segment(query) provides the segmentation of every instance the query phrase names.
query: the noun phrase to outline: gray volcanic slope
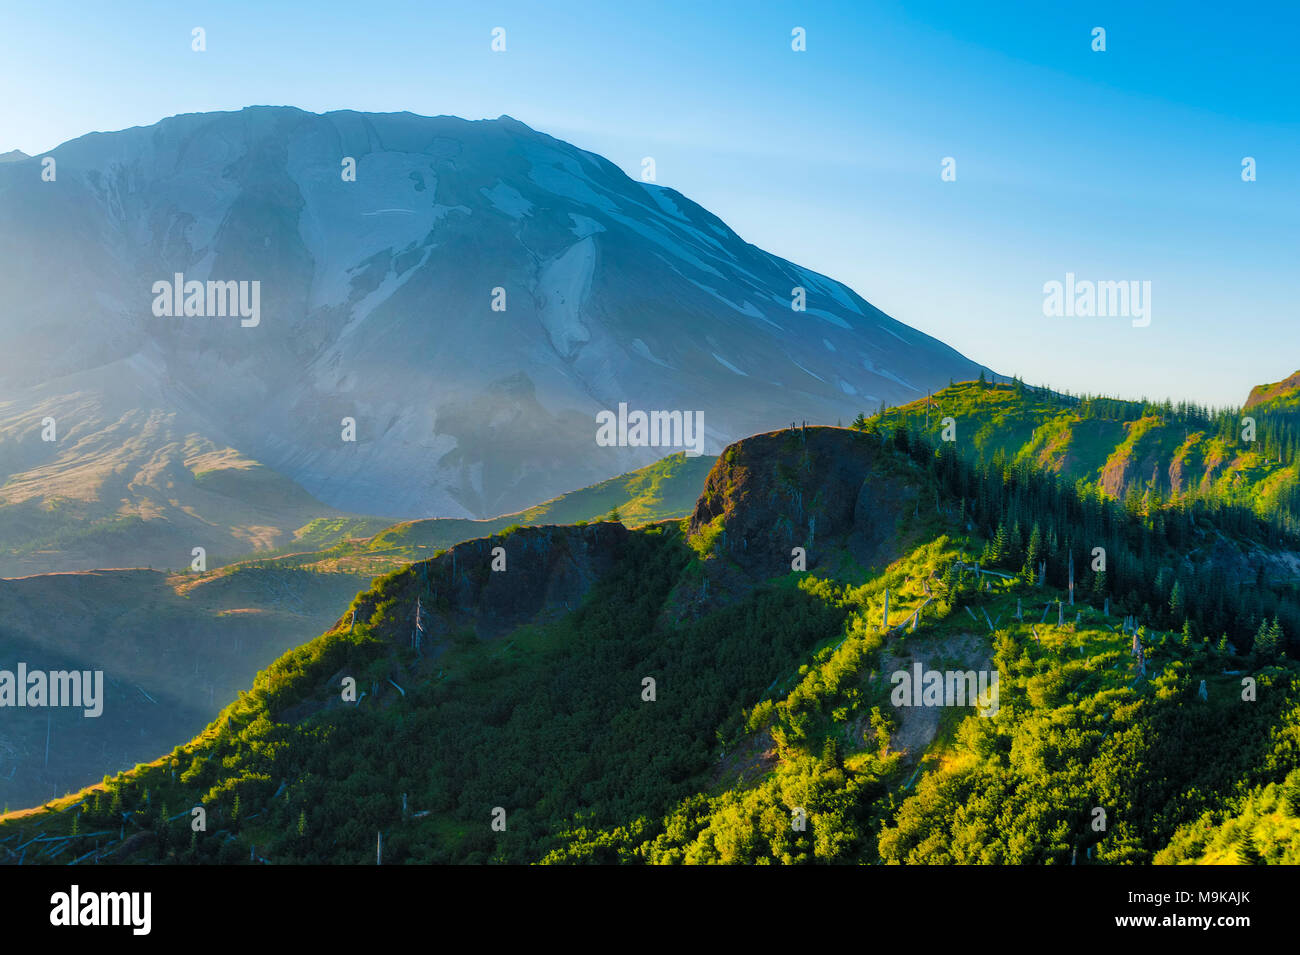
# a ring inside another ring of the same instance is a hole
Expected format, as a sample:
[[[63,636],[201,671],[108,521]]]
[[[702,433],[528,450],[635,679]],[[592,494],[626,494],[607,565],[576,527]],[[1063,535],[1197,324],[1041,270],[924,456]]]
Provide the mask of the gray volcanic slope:
[[[0,163],[0,470],[30,503],[57,485],[62,501],[96,493],[125,502],[156,477],[151,440],[173,449],[164,466],[238,452],[244,469],[261,465],[338,511],[383,515],[483,517],[510,511],[647,463],[667,449],[597,447],[595,413],[606,408],[703,411],[708,454],[735,438],[802,420],[832,422],[978,374],[980,367],[941,343],[890,318],[841,284],[744,242],[714,215],[673,190],[633,180],[606,160],[505,117],[491,121],[254,106],[238,112],[180,115],[147,127],[84,136],[52,150],[57,178],[42,182],[42,155]],[[188,280],[260,281],[261,324],[244,328],[237,317],[156,317],[153,284],[176,273]],[[104,471],[126,476],[118,487],[97,472],[85,478],[85,452],[132,446],[129,463],[102,457]],[[46,415],[60,422],[58,442],[39,440]],[[356,442],[340,440],[344,417],[356,419]],[[793,288],[806,289],[807,311],[791,310]],[[356,160],[355,182],[340,175],[347,157]],[[504,289],[505,311],[493,310],[494,289]],[[191,479],[179,472],[161,483],[176,488]]]

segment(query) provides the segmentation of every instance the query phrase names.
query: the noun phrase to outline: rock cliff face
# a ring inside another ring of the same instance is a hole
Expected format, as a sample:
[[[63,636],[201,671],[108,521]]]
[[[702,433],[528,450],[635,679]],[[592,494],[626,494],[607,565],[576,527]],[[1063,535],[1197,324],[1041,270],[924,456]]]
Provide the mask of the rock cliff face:
[[[893,467],[883,468],[879,440],[845,428],[808,427],[761,434],[728,446],[715,464],[689,524],[690,537],[699,544],[707,540],[718,551],[753,575],[770,576],[790,572],[793,547],[804,547],[809,570],[820,564],[828,554],[845,550],[858,562],[869,563],[885,555],[880,550],[892,543],[904,505],[918,494],[918,481]]]
[[[544,621],[576,609],[591,588],[615,566],[622,557],[630,532],[621,524],[608,522],[586,525],[519,528],[507,534],[463,542],[432,559],[417,563],[387,578],[362,597],[356,613],[360,621],[381,615],[386,631],[400,643],[415,631],[415,610],[418,602],[423,630],[421,644],[425,657],[436,657],[452,641],[473,638],[487,641],[525,624]]]
[[[1247,410],[1266,404],[1287,404],[1294,406],[1297,395],[1300,391],[1300,370],[1280,382],[1258,385],[1252,388],[1244,407]]]
[[[682,538],[674,546],[690,546],[715,558],[703,562],[713,588],[682,584],[664,610],[668,614],[693,614],[740,596],[761,580],[790,573],[793,547],[805,548],[808,570],[850,558],[865,567],[886,563],[898,555],[907,536],[900,523],[914,511],[923,478],[902,457],[884,452],[878,439],[845,428],[810,428],[760,434],[729,446],[712,469]],[[627,571],[634,532],[617,523],[519,528],[504,534],[469,541],[382,579],[358,599],[356,619],[377,625],[378,631],[399,646],[411,643],[419,604],[423,656],[434,659],[456,641],[495,639],[521,626],[551,620],[577,609],[595,586],[616,571]],[[679,532],[676,521],[662,528],[670,539]]]

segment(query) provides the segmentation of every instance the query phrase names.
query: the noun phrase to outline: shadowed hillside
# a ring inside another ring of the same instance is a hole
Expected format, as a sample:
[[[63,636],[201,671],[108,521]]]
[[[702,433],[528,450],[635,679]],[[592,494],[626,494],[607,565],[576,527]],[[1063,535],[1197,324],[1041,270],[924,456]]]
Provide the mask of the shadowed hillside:
[[[14,667],[19,660],[39,669],[105,669],[108,697],[103,715],[87,721],[77,713],[56,711],[47,727],[46,711],[7,710],[0,731],[0,805],[17,806],[58,795],[131,765],[192,736],[277,656],[325,629],[371,579],[490,531],[554,521],[587,521],[617,513],[628,525],[684,516],[691,510],[713,459],[676,454],[627,475],[567,494],[516,514],[479,522],[453,519],[405,522],[369,537],[348,536],[369,527],[368,522],[347,519],[317,520],[297,531],[298,544],[325,548],[275,557],[245,559],[202,574],[136,570],[101,570],[0,579],[0,669]],[[522,595],[512,588],[503,588],[492,604],[502,608]]]
[[[199,731],[264,667],[329,624],[368,578],[294,570],[219,572],[191,576],[144,570],[103,570],[0,580],[0,669],[13,671],[19,662],[38,670],[103,670],[106,697],[100,717],[84,718],[80,709],[5,709],[0,731],[0,804],[16,807],[60,795],[149,758]]]

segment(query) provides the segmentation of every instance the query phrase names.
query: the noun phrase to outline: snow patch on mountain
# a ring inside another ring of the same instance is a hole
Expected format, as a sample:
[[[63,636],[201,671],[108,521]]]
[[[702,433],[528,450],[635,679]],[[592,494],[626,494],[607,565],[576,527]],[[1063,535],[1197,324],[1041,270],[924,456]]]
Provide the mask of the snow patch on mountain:
[[[521,150],[531,163],[528,175],[530,180],[545,191],[609,213],[617,212],[618,206],[605,195],[597,192],[588,184],[589,180],[578,165],[567,158],[561,159],[556,152],[529,141]]]
[[[718,291],[711,287],[687,277],[691,283],[730,308],[749,317],[765,319],[764,314],[751,304],[748,300],[744,300],[739,306],[727,298]]]
[[[590,340],[590,332],[579,317],[579,310],[589,290],[596,260],[595,240],[589,237],[577,242],[547,264],[540,275],[537,290],[542,299],[539,316],[557,353],[566,358],[571,358],[578,348]]]
[[[840,328],[848,330],[852,327],[840,317],[832,313],[819,308],[807,307],[805,311],[808,315],[814,316]]]
[[[798,362],[791,359],[792,363],[802,371],[821,382],[825,382],[825,378],[819,375],[818,375],[802,365]]]
[[[663,368],[670,369],[674,367],[654,354],[642,339],[638,338],[634,338],[631,342],[632,348],[639,356]]]
[[[613,214],[610,216],[621,224],[669,253],[675,258],[718,278],[725,280],[725,276],[718,270],[701,259],[677,238],[665,234],[659,229],[621,215]]]
[[[310,301],[316,306],[337,306],[347,301],[352,293],[354,269],[379,252],[404,250],[423,239],[451,209],[430,202],[437,188],[438,177],[419,157],[393,153],[372,154],[359,159],[357,182],[342,182],[338,167],[301,153],[290,161],[289,171],[303,197],[303,206],[299,214],[299,234],[314,263]],[[399,205],[392,201],[399,197],[408,201]],[[386,288],[389,295],[395,286]]]
[[[588,217],[573,213],[568,213],[569,217],[573,222],[571,229],[578,238],[585,238],[594,234],[606,231],[605,227],[598,222]]]
[[[683,222],[689,222],[689,220],[676,204],[670,198],[662,187],[648,183],[643,183],[643,186],[651,197],[665,213]]]
[[[749,377],[746,373],[719,355],[714,351],[712,355],[721,365],[738,375]]]
[[[872,369],[872,373],[895,383],[915,393],[921,393],[921,389],[890,371],[883,368],[877,367]]]
[[[848,293],[844,286],[824,276],[802,267],[796,266],[797,271],[804,277],[805,284],[816,288],[823,294],[830,296],[839,305],[860,315],[863,314],[860,308]]]
[[[893,330],[888,323],[881,322],[876,325],[881,330],[889,334],[905,344],[912,344],[907,339]]]
[[[530,214],[533,208],[533,204],[514,188],[499,180],[491,189],[483,188],[479,191],[490,200],[495,208],[513,218],[518,219]]]

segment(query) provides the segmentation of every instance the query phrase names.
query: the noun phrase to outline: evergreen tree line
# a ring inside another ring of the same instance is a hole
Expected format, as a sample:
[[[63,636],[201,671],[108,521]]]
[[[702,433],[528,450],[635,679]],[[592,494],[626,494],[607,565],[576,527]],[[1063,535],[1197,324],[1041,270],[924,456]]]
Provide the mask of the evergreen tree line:
[[[1300,632],[1300,604],[1294,584],[1270,582],[1262,571],[1250,571],[1246,554],[1255,546],[1300,548],[1297,537],[1246,509],[1196,499],[1150,509],[1133,495],[1118,503],[1087,482],[1071,483],[1026,462],[970,462],[957,453],[952,443],[932,444],[927,435],[899,424],[890,435],[868,428],[935,474],[939,488],[938,506],[954,510],[970,529],[989,540],[984,556],[991,565],[1024,575],[1033,584],[1045,564],[1047,586],[1066,588],[1072,559],[1076,598],[1101,606],[1108,597],[1114,614],[1136,614],[1147,627],[1179,630],[1186,625],[1195,636],[1219,641],[1224,635],[1241,653],[1251,648],[1260,629],[1278,621],[1271,640],[1278,651],[1287,650],[1291,636]]]
[[[1284,409],[1269,410],[1209,407],[1190,402],[1130,400],[1084,394],[1080,395],[1027,386],[1018,378],[1012,378],[1009,385],[1019,397],[1032,393],[1072,410],[1080,419],[1130,423],[1145,417],[1157,417],[1168,425],[1182,425],[1187,437],[1202,433],[1205,440],[1258,453],[1271,464],[1290,469],[1300,458],[1300,412]],[[1222,486],[1206,491],[1195,488],[1179,493],[1178,499],[1193,501],[1226,531],[1238,536],[1251,533],[1257,515],[1264,518],[1280,536],[1300,538],[1300,482],[1292,478],[1271,486],[1267,497],[1262,500],[1252,479],[1226,489]],[[1132,481],[1125,490],[1125,509],[1154,511],[1165,507],[1168,487],[1159,477],[1144,481]],[[883,402],[877,415],[892,425],[896,412],[912,431],[920,431],[920,423],[929,417],[924,410],[893,409],[893,414]],[[860,431],[867,427],[869,419],[860,414],[852,425]],[[1005,454],[998,450],[991,465],[1005,468]],[[981,374],[980,387],[993,387]]]

